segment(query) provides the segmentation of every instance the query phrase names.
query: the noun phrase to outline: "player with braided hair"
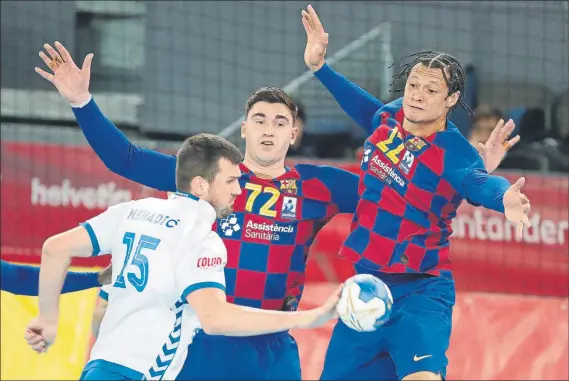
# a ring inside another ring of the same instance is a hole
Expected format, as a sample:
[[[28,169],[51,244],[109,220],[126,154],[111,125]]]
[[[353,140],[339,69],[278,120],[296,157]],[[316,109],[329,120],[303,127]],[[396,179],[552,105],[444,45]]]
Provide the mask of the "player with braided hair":
[[[441,69],[441,73],[447,85],[448,91],[448,95],[459,92],[459,97],[458,101],[453,107],[462,106],[468,114],[473,115],[473,112],[468,105],[464,102],[463,95],[466,84],[466,75],[461,63],[456,58],[449,54],[430,50],[426,50],[408,55],[394,62],[390,68],[397,64],[402,67],[401,71],[393,76],[394,79],[390,86],[391,87],[399,80],[404,77],[408,77],[411,71],[416,65],[420,64],[429,68],[436,69]],[[389,91],[398,92],[404,91],[403,87]],[[404,61],[412,58],[412,60],[406,62]]]
[[[396,62],[403,69],[393,77],[405,80],[404,96],[390,103],[384,104],[333,70],[324,60],[328,38],[314,9],[309,5],[302,13],[302,20],[307,36],[305,62],[348,115],[368,131],[370,137],[365,141],[359,188],[360,199],[353,220],[351,232],[340,249],[340,256],[352,261],[357,273],[373,274],[383,280],[390,288],[394,301],[390,320],[373,332],[356,332],[339,320],[334,330],[326,355],[322,379],[381,380],[429,380],[445,378],[448,361],[446,355],[450,338],[455,289],[449,252],[449,239],[452,233],[451,222],[463,200],[503,213],[507,219],[517,225],[519,235],[528,225],[529,199],[521,193],[524,177],[512,185],[504,178],[489,175],[480,156],[448,118],[449,112],[459,105],[471,112],[463,100],[466,78],[461,63],[448,53],[425,51],[412,54]],[[514,124],[498,125],[504,150],[516,141],[506,141]],[[499,164],[485,161],[490,172]]]

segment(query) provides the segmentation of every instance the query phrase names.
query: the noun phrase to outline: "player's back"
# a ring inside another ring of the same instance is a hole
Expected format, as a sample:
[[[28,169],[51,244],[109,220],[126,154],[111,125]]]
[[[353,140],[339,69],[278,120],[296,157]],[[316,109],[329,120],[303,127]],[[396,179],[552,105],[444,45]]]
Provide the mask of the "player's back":
[[[166,344],[168,349],[187,344],[188,335],[197,327],[197,321],[189,319],[183,323],[190,323],[195,326],[181,328],[183,308],[180,289],[175,279],[176,255],[191,255],[192,249],[212,236],[221,242],[211,228],[215,218],[215,211],[211,205],[201,200],[188,201],[188,195],[178,193],[167,200],[150,198],[130,202],[119,205],[113,216],[115,220],[112,242],[107,250],[112,253],[113,281],[109,294],[109,302],[106,313],[100,328],[99,335],[91,353],[91,360],[104,360],[146,373]],[[106,248],[100,248],[103,254]],[[109,221],[109,229],[113,224]]]

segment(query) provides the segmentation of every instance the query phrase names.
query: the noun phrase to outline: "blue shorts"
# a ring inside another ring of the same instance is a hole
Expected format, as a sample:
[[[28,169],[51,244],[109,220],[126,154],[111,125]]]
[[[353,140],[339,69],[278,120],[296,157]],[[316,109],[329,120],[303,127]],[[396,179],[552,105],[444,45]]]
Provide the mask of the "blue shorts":
[[[116,381],[127,380],[142,380],[143,374],[134,370],[115,363],[103,360],[94,360],[87,363],[80,377],[80,380],[107,380]]]
[[[440,374],[445,378],[448,361],[446,354],[449,345],[452,323],[452,311],[455,301],[455,287],[452,279],[419,274],[380,274],[369,272],[356,267],[357,273],[370,273],[377,276],[385,282],[391,290],[394,300],[392,315],[389,321],[374,332],[358,332],[349,328],[339,319],[331,338],[325,359],[324,368],[321,376],[321,380],[390,380],[401,379],[409,374],[424,371]]]
[[[296,342],[292,336],[286,332],[252,337],[238,337],[212,336],[206,335],[203,331],[199,331],[194,338],[188,349],[187,359],[176,380],[297,380],[301,380],[300,358]]]

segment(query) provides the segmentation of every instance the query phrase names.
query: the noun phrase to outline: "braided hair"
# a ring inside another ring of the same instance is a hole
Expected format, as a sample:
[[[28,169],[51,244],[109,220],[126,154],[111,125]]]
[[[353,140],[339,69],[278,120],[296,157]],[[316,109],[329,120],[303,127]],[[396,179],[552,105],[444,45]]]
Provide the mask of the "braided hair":
[[[470,107],[464,102],[464,91],[466,83],[466,74],[460,62],[456,58],[449,54],[430,50],[426,50],[408,55],[394,62],[390,67],[391,68],[397,64],[403,69],[398,73],[393,75],[394,79],[390,85],[391,88],[400,78],[407,77],[414,66],[420,63],[428,68],[441,69],[442,74],[448,88],[448,96],[460,91],[459,101],[453,107],[453,108],[460,104],[469,115],[475,114]],[[404,88],[391,90],[389,91],[393,92],[403,91]]]

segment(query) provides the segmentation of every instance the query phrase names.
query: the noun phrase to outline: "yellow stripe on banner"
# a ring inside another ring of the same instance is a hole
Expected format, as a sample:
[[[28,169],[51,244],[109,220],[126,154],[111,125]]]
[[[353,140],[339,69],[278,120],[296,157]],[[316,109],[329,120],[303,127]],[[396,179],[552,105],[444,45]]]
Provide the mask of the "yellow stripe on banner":
[[[29,348],[24,338],[24,334],[27,324],[38,314],[38,297],[17,296],[2,291],[0,295],[1,317],[0,380],[78,380],[85,364],[88,353],[91,336],[91,322],[98,294],[98,288],[66,294],[61,297],[59,331],[55,342],[46,354],[38,355]]]

